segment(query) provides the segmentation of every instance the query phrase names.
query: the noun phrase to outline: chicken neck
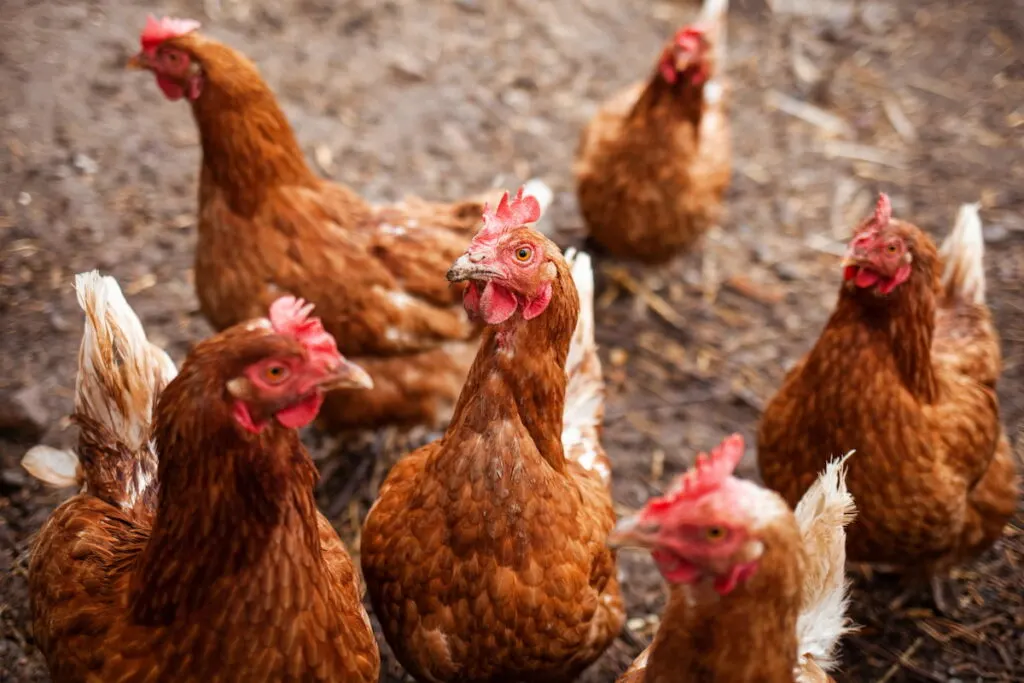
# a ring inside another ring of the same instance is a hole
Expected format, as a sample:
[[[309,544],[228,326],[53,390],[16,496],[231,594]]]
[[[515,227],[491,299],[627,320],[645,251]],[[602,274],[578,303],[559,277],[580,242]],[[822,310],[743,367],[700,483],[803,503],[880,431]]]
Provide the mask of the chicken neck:
[[[794,522],[772,529],[762,535],[766,548],[756,574],[724,596],[719,596],[708,581],[693,585],[671,585],[669,602],[648,659],[645,683],[793,683],[798,651],[797,626],[802,598],[802,570],[806,561],[804,549]]]
[[[670,83],[656,72],[639,97],[632,111],[632,117],[643,117],[649,122],[655,125],[661,124],[668,127],[675,127],[680,122],[686,122],[693,126],[696,133],[699,128],[704,112],[704,94],[706,83],[694,84],[690,78],[681,77],[674,83]]]
[[[284,186],[315,188],[322,182],[310,168],[293,131],[274,94],[251,62],[239,53],[227,46],[196,36],[191,47],[203,67],[203,86],[200,94],[192,103],[193,114],[199,131],[203,153],[201,191],[212,184],[222,192],[235,213],[251,218],[272,189]]]
[[[158,503],[150,538],[139,559],[132,584],[133,610],[141,623],[165,623],[210,604],[232,602],[235,591],[250,597],[255,583],[264,594],[281,596],[281,601],[298,609],[303,601],[289,593],[304,580],[324,581],[327,570],[321,554],[313,489],[317,470],[294,432],[273,423],[257,436],[242,432],[222,405],[203,397],[209,394],[190,391],[188,381],[176,381],[167,386],[156,411],[155,443],[160,456]]]
[[[453,419],[445,438],[447,443],[456,443],[482,435],[484,443],[474,451],[481,457],[499,457],[511,447],[506,438],[511,434],[528,433],[541,457],[557,472],[565,473],[566,464],[561,439],[564,414],[566,383],[565,363],[579,311],[579,300],[568,268],[560,258],[556,265],[558,275],[552,284],[552,296],[548,307],[536,318],[526,322],[517,311],[507,322],[485,329],[480,347],[456,406]]]
[[[879,299],[871,292],[843,288],[837,307],[826,328],[825,336],[854,345],[853,351],[861,358],[890,358],[903,386],[923,403],[933,403],[937,398],[937,380],[931,356],[932,343],[935,325],[936,305],[934,285],[931,278],[920,272],[911,278],[896,292],[885,299]],[[819,344],[811,355],[831,354],[831,350]],[[864,373],[844,377],[844,382]]]

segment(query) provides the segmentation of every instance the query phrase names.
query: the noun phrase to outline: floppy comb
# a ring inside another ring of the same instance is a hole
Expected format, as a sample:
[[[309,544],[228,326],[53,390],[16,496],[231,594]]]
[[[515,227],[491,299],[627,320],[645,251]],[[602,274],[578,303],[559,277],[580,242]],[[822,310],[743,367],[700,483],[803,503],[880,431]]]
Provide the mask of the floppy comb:
[[[887,194],[880,192],[873,214],[873,215],[863,220],[854,231],[858,236],[862,233],[874,232],[882,229],[888,226],[892,219],[892,212],[891,201]]]
[[[309,316],[315,306],[291,295],[278,298],[270,305],[269,316],[272,327],[277,334],[293,337],[304,346],[314,362],[331,369],[337,365],[341,356],[334,338],[324,328],[320,318]]]
[[[507,190],[503,195],[498,205],[494,211],[490,210],[489,204],[485,204],[483,215],[484,228],[479,233],[487,237],[496,236],[526,224],[535,222],[540,218],[541,210],[538,200],[532,196],[524,196],[524,187],[520,187],[515,198],[511,199]]]
[[[663,496],[650,501],[649,506],[651,510],[662,510],[682,500],[691,500],[696,499],[719,488],[733,473],[744,454],[744,439],[740,434],[734,434],[726,439],[708,454],[701,453],[697,457],[694,467],[680,477],[670,491]]]
[[[151,51],[166,40],[182,36],[199,29],[201,25],[198,21],[187,19],[180,19],[168,17],[158,20],[152,15],[148,15],[145,26],[140,36],[140,40],[143,51]]]

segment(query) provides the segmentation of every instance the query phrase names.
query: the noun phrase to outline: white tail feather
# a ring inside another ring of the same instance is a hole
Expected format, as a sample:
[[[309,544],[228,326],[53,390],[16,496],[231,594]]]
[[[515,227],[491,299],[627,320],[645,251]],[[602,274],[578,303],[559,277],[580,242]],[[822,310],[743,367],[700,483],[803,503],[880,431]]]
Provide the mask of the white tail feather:
[[[37,445],[29,450],[22,458],[21,464],[31,475],[49,485],[61,488],[76,486],[80,486],[83,480],[78,457],[73,451],[57,449],[46,445]]]
[[[573,279],[579,295],[580,307],[579,315],[566,360],[567,384],[563,423],[562,442],[567,457],[575,460],[586,469],[598,472],[602,479],[609,483],[611,474],[606,456],[600,446],[599,439],[604,406],[604,382],[595,339],[594,304],[594,281],[590,256],[569,248],[564,255],[570,265]]]
[[[962,204],[958,212],[954,228],[943,243],[939,253],[944,263],[944,268],[941,282],[948,298],[974,304],[984,304],[986,299],[986,288],[984,268],[984,240],[979,212],[980,203]]]
[[[100,481],[107,490],[92,492],[112,502],[133,506],[139,494],[146,490],[156,470],[156,458],[150,440],[152,414],[159,392],[177,373],[175,365],[164,351],[150,343],[138,318],[125,299],[116,280],[94,271],[77,275],[75,283],[78,301],[87,317],[79,353],[79,366],[76,384],[75,413],[91,424],[83,424],[83,439],[87,431],[92,438],[114,440],[124,448],[108,449],[113,453],[129,453],[130,462],[110,462],[111,457],[87,460],[84,467],[74,452],[36,446],[23,457],[22,464],[33,475],[48,483],[63,486],[86,482],[90,490],[101,488]],[[109,475],[114,471],[125,473],[123,477]],[[89,471],[90,466],[107,471]]]
[[[163,350],[149,343],[142,325],[114,278],[92,271],[75,276],[78,301],[87,318],[79,355],[79,369],[76,385],[76,411],[97,421],[132,450],[142,448],[149,439],[152,410],[159,392],[177,373],[174,363]]]
[[[579,295],[580,309],[577,325],[572,338],[566,362],[567,384],[564,424],[578,427],[599,425],[604,396],[603,378],[595,338],[595,326],[593,305],[594,293],[594,282],[590,255],[569,248],[564,255],[572,270],[572,275]]]
[[[729,4],[728,0],[704,0],[698,21],[711,27],[711,38],[715,61],[713,78],[718,74],[724,73],[726,64],[727,46],[727,16]]]
[[[845,574],[846,556],[846,527],[855,517],[855,503],[845,484],[845,464],[852,451],[841,458],[829,462],[823,472],[797,505],[795,513],[804,541],[810,563],[805,573],[804,602],[797,625],[799,658],[810,657],[826,672],[833,666],[836,648],[842,636],[851,629],[846,614],[848,599],[848,582]]]

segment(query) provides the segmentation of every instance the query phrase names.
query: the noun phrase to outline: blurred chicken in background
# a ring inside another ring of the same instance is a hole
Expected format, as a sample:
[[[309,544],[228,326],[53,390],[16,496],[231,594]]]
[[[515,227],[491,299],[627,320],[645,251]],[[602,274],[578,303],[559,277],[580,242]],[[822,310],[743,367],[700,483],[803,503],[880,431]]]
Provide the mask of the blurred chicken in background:
[[[663,51],[649,81],[634,85],[608,101],[582,133],[574,169],[580,208],[593,239],[615,256],[655,264],[664,263],[691,247],[721,216],[723,195],[729,184],[731,172],[731,145],[726,106],[727,85],[721,75],[725,60],[727,0],[706,0],[697,23],[679,30]]]
[[[310,169],[293,132],[274,95],[251,61],[235,50],[197,32],[198,21],[150,18],[141,35],[142,49],[131,64],[152,72],[168,100],[188,99],[201,137],[203,153],[199,193],[198,240],[195,261],[195,285],[203,314],[218,330],[266,313],[269,304],[284,293],[302,297],[314,304],[343,351],[370,372],[374,385],[369,391],[336,391],[329,396],[322,414],[328,426],[343,429],[389,425],[437,427],[448,419],[478,345],[480,329],[468,320],[460,304],[463,286],[450,287],[443,274],[477,231],[485,198],[441,205],[411,197],[396,205],[372,206],[345,185],[322,180]],[[551,191],[537,179],[526,186],[540,201],[542,210],[551,200]]]

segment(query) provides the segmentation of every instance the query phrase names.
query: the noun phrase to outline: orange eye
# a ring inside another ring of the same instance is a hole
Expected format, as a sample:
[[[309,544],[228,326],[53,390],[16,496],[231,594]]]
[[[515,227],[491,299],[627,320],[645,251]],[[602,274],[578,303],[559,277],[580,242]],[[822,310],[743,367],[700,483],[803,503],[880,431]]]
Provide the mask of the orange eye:
[[[272,364],[265,367],[262,372],[263,378],[268,384],[278,384],[284,381],[289,376],[290,372],[286,365],[279,364]]]
[[[704,531],[705,539],[710,542],[717,542],[722,540],[727,536],[727,531],[725,528],[717,526],[706,527]]]
[[[526,246],[518,248],[515,255],[518,261],[522,262],[526,262],[531,258],[532,254],[532,250]]]
[[[886,246],[886,250],[888,254],[893,254],[897,253],[898,249],[898,248],[897,244],[893,243],[891,243]]]

